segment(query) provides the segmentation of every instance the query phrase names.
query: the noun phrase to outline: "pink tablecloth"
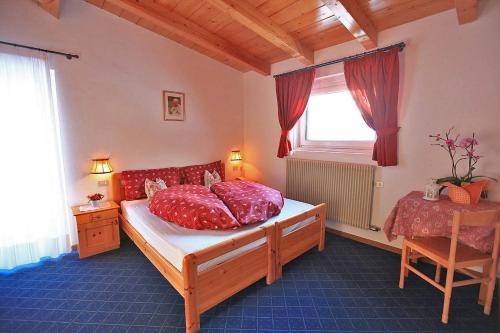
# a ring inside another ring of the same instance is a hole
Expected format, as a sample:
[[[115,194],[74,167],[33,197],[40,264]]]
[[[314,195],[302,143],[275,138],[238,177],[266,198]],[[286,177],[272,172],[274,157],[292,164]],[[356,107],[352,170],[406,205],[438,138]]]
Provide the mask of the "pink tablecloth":
[[[423,199],[423,193],[418,191],[414,191],[399,200],[391,212],[384,225],[384,231],[389,241],[395,240],[399,234],[406,237],[417,236],[423,237],[438,236],[445,236],[450,237],[453,215],[453,211],[476,211],[496,209],[500,208],[500,202],[482,201],[475,205],[464,205],[451,202],[446,196],[441,196],[441,200],[437,201],[428,201]],[[459,241],[483,252],[491,252],[493,246],[494,232],[494,227],[461,227],[459,234]]]

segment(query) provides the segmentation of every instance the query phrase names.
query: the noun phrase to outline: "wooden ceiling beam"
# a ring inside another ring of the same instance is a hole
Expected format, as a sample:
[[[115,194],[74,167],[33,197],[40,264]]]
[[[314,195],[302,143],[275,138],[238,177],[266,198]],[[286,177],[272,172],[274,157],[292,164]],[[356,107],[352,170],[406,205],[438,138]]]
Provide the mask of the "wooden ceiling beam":
[[[53,16],[57,18],[59,18],[60,10],[60,0],[33,0],[37,5]]]
[[[478,0],[455,0],[455,5],[457,13],[459,25],[461,25],[475,21],[478,17]]]
[[[323,0],[323,3],[328,7],[339,20],[351,33],[364,47],[365,49],[369,49],[377,47],[377,39],[378,31],[373,23],[356,0]]]
[[[243,52],[226,40],[207,30],[178,14],[172,12],[162,11],[160,16],[157,11],[145,7],[136,1],[132,0],[106,0],[111,3],[130,13],[140,17],[150,22],[160,28],[164,29],[193,43],[222,57],[229,59],[242,66],[248,68],[265,75],[270,75],[270,64],[260,59]]]
[[[245,0],[204,0],[206,1],[231,17],[231,18],[274,45],[293,57],[296,58],[306,65],[310,65],[314,63],[314,51],[304,46],[294,37],[283,29],[270,18],[259,11]]]

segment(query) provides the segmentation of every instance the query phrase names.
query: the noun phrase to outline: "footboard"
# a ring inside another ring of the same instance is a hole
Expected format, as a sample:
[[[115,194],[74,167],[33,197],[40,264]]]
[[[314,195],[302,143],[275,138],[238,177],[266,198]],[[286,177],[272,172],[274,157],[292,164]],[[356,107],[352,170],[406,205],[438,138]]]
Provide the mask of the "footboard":
[[[276,256],[275,279],[282,277],[282,267],[287,263],[314,247],[317,246],[319,251],[324,250],[325,230],[325,220],[326,204],[322,203],[307,211],[279,222],[275,223],[276,233]],[[287,234],[284,231],[288,228],[314,216],[314,220]]]
[[[264,277],[269,284],[275,281],[275,225],[258,229],[249,234],[238,237],[199,251],[184,257],[183,266],[186,327],[186,332],[194,332],[200,328],[200,314]],[[263,243],[225,261],[221,263],[202,271],[198,271],[198,266],[220,256],[262,239],[266,240]]]

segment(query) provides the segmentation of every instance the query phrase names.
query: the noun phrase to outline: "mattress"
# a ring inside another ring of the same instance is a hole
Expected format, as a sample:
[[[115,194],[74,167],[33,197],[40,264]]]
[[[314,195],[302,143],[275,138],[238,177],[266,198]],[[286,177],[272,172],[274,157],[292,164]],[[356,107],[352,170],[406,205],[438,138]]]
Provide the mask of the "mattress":
[[[284,199],[284,205],[280,214],[264,222],[254,224],[243,227],[236,230],[198,230],[188,229],[171,222],[166,221],[155,215],[149,211],[147,198],[142,200],[126,201],[121,201],[122,214],[127,221],[133,226],[150,245],[175,267],[182,272],[182,265],[184,256],[235,237],[249,233],[259,227],[273,224],[277,221],[283,220],[308,210],[315,206],[309,204],[289,199]],[[258,240],[202,264],[198,266],[198,270],[202,271],[221,263],[233,257],[257,247],[267,241],[263,238]],[[313,221],[315,217],[311,217],[284,230],[285,235]]]

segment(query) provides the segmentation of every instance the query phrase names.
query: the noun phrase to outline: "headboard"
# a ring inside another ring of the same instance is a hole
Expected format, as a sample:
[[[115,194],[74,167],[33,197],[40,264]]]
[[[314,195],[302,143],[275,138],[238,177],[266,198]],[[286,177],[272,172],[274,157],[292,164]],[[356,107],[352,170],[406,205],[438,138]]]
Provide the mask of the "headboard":
[[[125,200],[125,197],[124,188],[122,184],[121,177],[122,176],[121,172],[114,172],[112,175],[111,185],[112,187],[112,200],[115,201],[118,205],[123,200]]]
[[[122,181],[122,173],[120,172],[114,172],[112,175],[111,180],[112,192],[112,196],[111,200],[115,201],[118,205],[122,202],[121,201],[125,200],[125,190]],[[182,167],[175,167],[180,169],[180,183],[183,184],[184,182],[183,169],[191,166],[186,166]],[[225,175],[225,165],[223,162],[219,161],[221,164],[222,171]],[[214,163],[216,162],[211,162]],[[197,166],[199,165],[194,165]],[[200,165],[203,166],[205,165]]]

